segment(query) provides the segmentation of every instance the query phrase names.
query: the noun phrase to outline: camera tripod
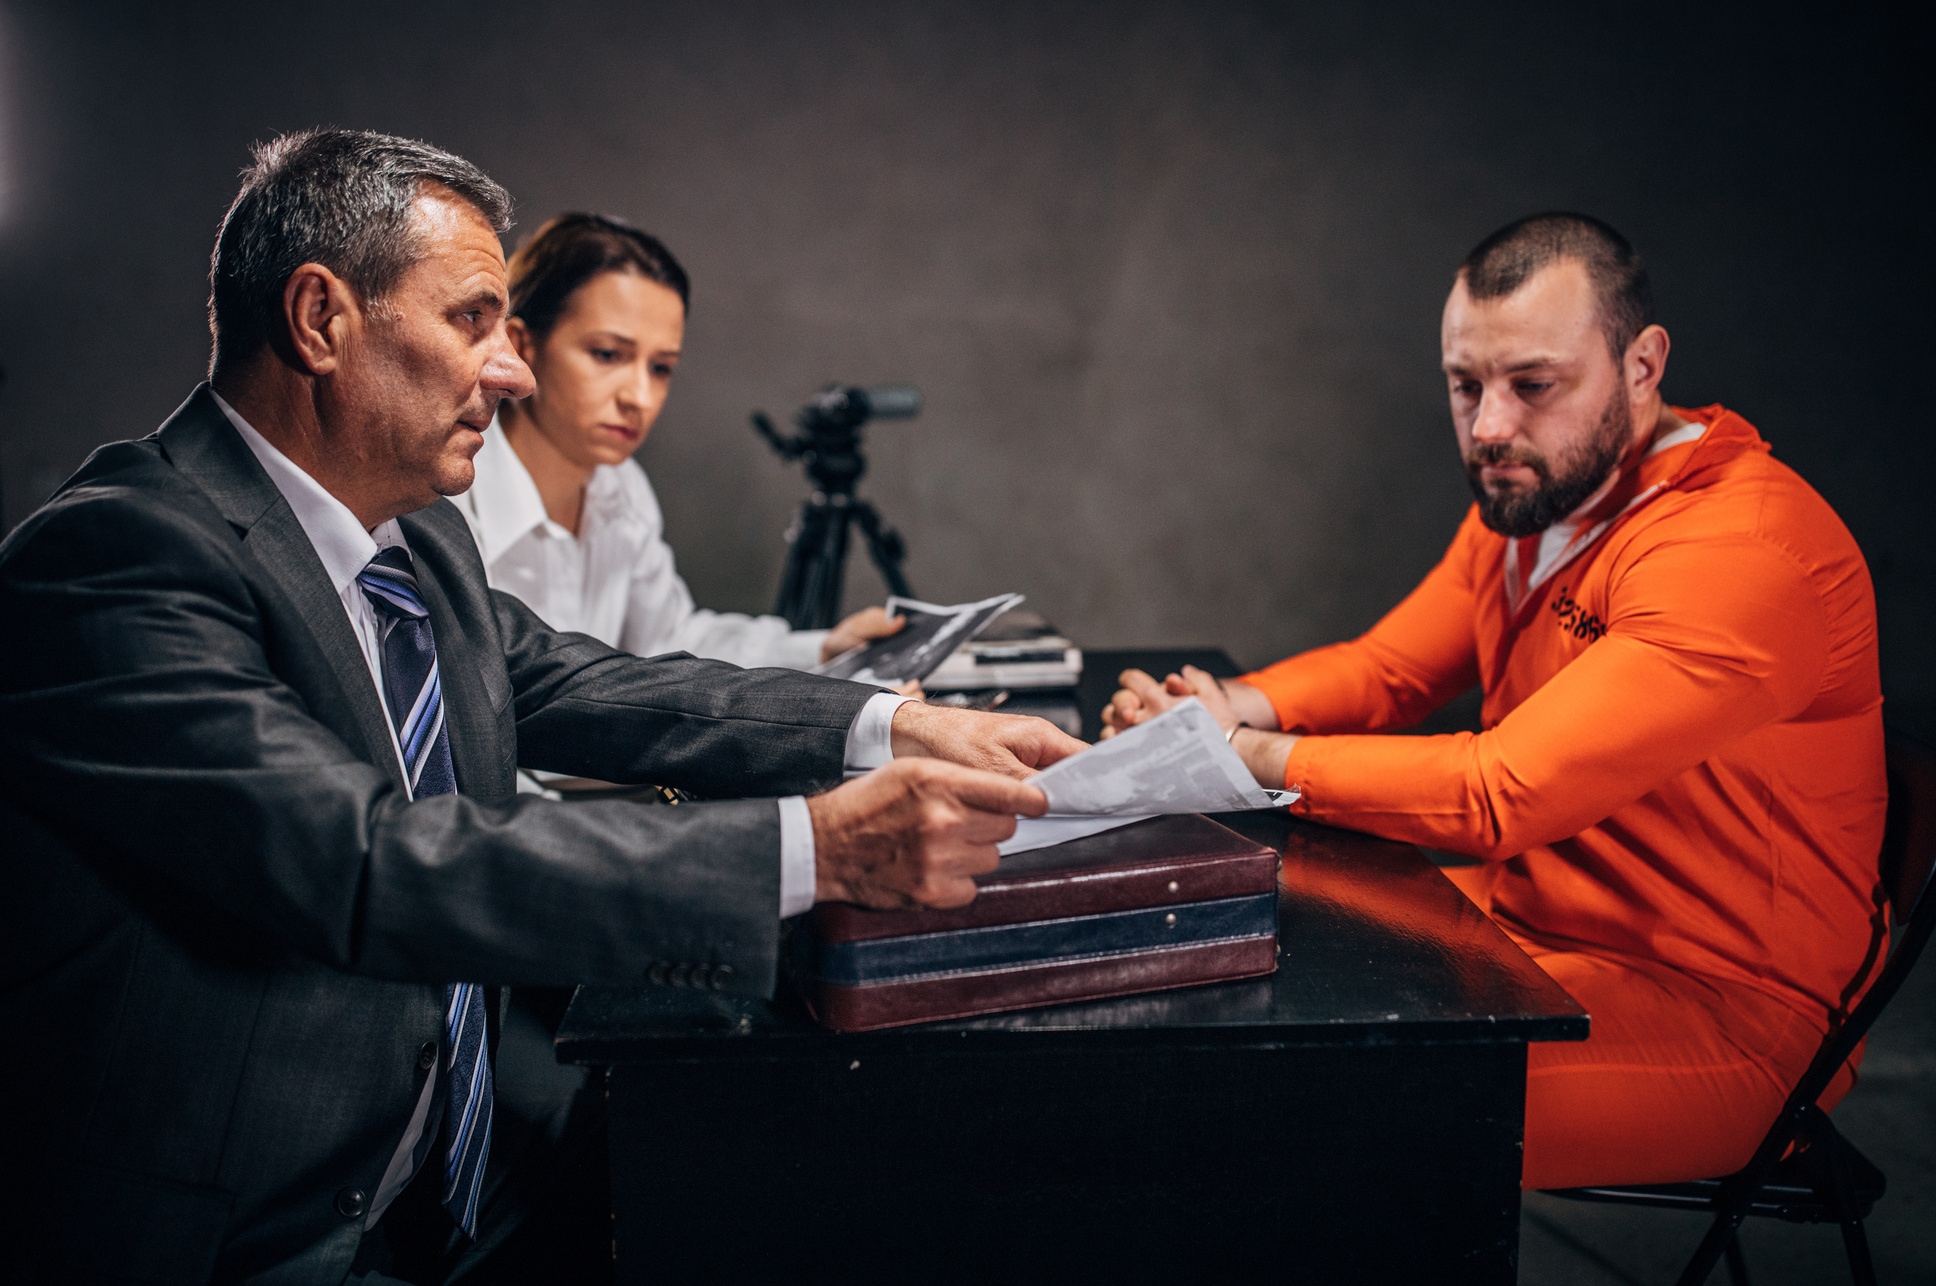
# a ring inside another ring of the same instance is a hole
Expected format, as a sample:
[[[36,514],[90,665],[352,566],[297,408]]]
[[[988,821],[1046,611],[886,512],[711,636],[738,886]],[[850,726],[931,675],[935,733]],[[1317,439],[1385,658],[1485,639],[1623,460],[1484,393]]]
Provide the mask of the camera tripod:
[[[753,412],[752,425],[785,460],[802,459],[815,491],[802,504],[788,533],[789,548],[775,611],[795,629],[829,629],[839,619],[850,526],[859,525],[871,559],[893,595],[913,596],[901,569],[907,547],[897,531],[884,525],[876,508],[853,493],[867,466],[860,449],[860,430],[869,418],[909,418],[920,412],[920,392],[908,386],[892,386],[870,389],[829,385],[794,416],[800,433],[783,437],[763,412]]]

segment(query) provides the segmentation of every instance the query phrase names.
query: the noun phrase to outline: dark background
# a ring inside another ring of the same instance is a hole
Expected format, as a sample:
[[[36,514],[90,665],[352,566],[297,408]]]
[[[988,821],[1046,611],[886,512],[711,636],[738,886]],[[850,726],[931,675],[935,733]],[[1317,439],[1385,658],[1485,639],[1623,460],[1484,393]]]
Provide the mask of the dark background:
[[[1688,7],[1083,3],[307,6],[303,8],[0,3],[0,522],[17,523],[98,443],[147,433],[188,393],[206,365],[205,259],[251,140],[322,122],[421,136],[480,162],[520,199],[520,234],[564,207],[619,213],[663,235],[696,281],[686,361],[643,459],[664,501],[671,541],[702,605],[761,611],[777,587],[782,531],[806,484],[746,429],[750,408],[787,412],[823,381],[915,381],[928,395],[922,419],[873,429],[867,493],[908,536],[916,592],[945,603],[1016,589],[1089,646],[1221,644],[1249,665],[1363,630],[1437,558],[1467,503],[1436,368],[1438,312],[1455,263],[1476,239],[1510,218],[1546,207],[1583,208],[1621,226],[1649,258],[1673,346],[1669,398],[1737,408],[1838,508],[1868,554],[1880,601],[1885,687],[1899,723],[1936,725],[1928,418],[1928,170],[1925,78],[1907,32],[1821,9],[1705,14]],[[849,599],[879,601],[879,582],[857,562]]]

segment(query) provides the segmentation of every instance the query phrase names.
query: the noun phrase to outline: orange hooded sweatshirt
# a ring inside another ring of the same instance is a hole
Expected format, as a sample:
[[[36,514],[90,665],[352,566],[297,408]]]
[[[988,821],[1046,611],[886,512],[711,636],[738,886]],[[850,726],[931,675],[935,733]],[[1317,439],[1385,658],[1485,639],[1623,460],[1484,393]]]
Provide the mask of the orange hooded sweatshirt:
[[[1654,440],[1580,516],[1533,538],[1512,541],[1485,528],[1473,507],[1443,559],[1419,587],[1361,639],[1296,656],[1246,677],[1272,700],[1282,729],[1307,733],[1290,754],[1286,782],[1304,793],[1293,811],[1310,818],[1485,860],[1484,868],[1458,873],[1461,886],[1515,937],[1545,949],[1636,957],[1762,993],[1822,1030],[1857,997],[1883,956],[1888,921],[1876,874],[1886,798],[1873,588],[1860,550],[1836,514],[1797,474],[1774,460],[1751,424],[1719,405],[1677,412],[1691,424]],[[1483,732],[1426,737],[1366,736],[1410,726],[1476,682],[1484,687]]]

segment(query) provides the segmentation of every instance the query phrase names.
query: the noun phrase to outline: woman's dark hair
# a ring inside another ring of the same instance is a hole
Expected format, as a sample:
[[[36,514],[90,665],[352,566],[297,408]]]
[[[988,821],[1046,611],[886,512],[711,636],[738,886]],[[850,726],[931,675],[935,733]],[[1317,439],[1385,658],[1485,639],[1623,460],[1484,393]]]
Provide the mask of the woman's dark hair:
[[[545,223],[512,256],[508,263],[512,315],[522,320],[532,335],[541,342],[549,336],[576,290],[602,273],[629,270],[674,291],[689,309],[689,279],[669,250],[656,238],[612,217],[575,212],[558,215]]]

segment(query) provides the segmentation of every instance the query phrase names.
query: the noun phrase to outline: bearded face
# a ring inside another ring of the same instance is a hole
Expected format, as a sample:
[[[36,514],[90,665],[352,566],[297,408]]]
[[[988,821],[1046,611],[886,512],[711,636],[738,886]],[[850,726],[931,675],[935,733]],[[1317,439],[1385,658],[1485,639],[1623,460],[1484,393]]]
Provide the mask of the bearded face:
[[[1633,439],[1632,414],[1623,389],[1616,387],[1592,432],[1553,459],[1529,446],[1495,442],[1475,444],[1464,458],[1469,483],[1479,507],[1481,519],[1489,529],[1513,539],[1539,534],[1574,511],[1605,482],[1624,456]],[[1529,487],[1502,478],[1489,484],[1480,475],[1485,465],[1520,464],[1531,470],[1538,480]]]

